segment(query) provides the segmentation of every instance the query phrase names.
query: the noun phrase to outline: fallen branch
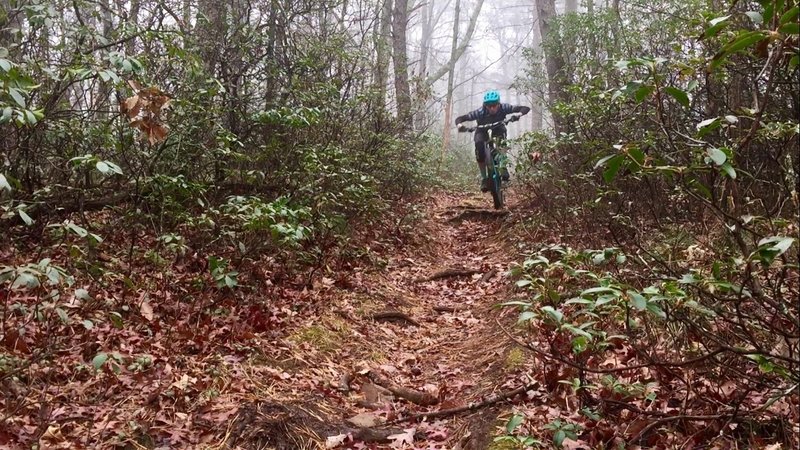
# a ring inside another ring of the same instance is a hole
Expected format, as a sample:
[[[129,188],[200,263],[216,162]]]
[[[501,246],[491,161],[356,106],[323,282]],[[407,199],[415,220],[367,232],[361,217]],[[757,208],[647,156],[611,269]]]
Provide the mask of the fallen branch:
[[[387,425],[391,425],[399,423],[428,418],[438,418],[451,416],[467,412],[473,412],[478,410],[498,403],[521,394],[534,388],[539,382],[536,382],[521,386],[513,390],[490,397],[479,403],[471,403],[465,406],[435,411],[419,413],[415,414],[388,422]]]
[[[393,321],[404,321],[409,323],[420,328],[421,324],[406,314],[402,312],[398,311],[386,311],[372,314],[370,318],[375,321],[380,321],[384,320]]]
[[[456,312],[456,307],[444,306],[437,305],[433,307],[434,311],[442,313],[452,313]]]
[[[476,274],[481,273],[481,270],[477,269],[455,268],[449,268],[437,272],[429,276],[424,278],[420,278],[415,281],[420,282],[425,282],[445,278],[463,276],[470,276]]]
[[[376,384],[386,389],[396,396],[421,406],[429,406],[438,403],[438,399],[429,393],[419,391],[401,386],[388,379],[383,377],[374,371],[370,371],[366,374],[370,380]]]

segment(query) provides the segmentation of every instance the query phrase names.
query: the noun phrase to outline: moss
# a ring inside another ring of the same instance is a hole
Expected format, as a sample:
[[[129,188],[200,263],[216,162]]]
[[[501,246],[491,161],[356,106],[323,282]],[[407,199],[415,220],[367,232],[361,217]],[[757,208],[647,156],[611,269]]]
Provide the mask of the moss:
[[[506,368],[511,369],[515,369],[523,365],[525,361],[525,353],[519,347],[515,347],[510,350],[506,356],[505,360],[505,364]]]
[[[289,337],[290,340],[298,344],[306,343],[311,345],[323,352],[328,352],[337,349],[341,340],[336,333],[319,326],[314,325],[303,329],[298,330]]]
[[[488,450],[517,450],[523,448],[519,444],[514,442],[510,440],[502,440],[500,441],[492,441],[487,449]]]

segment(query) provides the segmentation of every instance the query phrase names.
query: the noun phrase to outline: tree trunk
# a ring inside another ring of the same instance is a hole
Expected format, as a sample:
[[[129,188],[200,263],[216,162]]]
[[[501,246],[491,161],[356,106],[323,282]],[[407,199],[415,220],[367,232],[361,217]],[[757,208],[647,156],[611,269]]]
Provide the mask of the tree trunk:
[[[573,12],[577,12],[578,6],[578,1],[576,0],[565,0],[565,8],[564,12],[567,13]]]
[[[420,130],[425,128],[428,122],[427,113],[427,107],[429,98],[428,94],[429,90],[424,81],[427,76],[428,66],[427,64],[433,31],[434,19],[434,0],[431,0],[422,8],[420,50],[419,65],[417,90],[418,94],[424,93],[424,97],[420,102],[422,103],[415,115],[415,129]]]
[[[400,122],[411,127],[412,110],[408,71],[407,44],[406,38],[408,19],[408,0],[395,0],[394,10],[392,24],[392,46],[395,78],[394,82],[397,108],[397,116]]]
[[[460,0],[456,0],[454,15],[453,35],[451,45],[451,56],[449,64],[447,87],[445,109],[445,119],[443,134],[443,140],[442,157],[447,150],[450,144],[451,126],[453,91],[454,72],[456,60],[454,57],[457,50],[460,15]]]
[[[545,63],[548,80],[548,99],[555,131],[557,135],[566,129],[563,118],[555,111],[554,107],[557,102],[564,99],[564,84],[562,74],[564,67],[564,60],[559,50],[560,45],[545,47]],[[536,0],[537,11],[539,22],[540,33],[543,41],[549,38],[558,40],[558,29],[551,29],[551,24],[556,16],[554,0]]]
[[[374,81],[378,89],[379,102],[384,105],[386,98],[386,91],[388,80],[388,70],[389,64],[390,48],[388,44],[391,25],[392,7],[393,7],[392,0],[384,0],[380,12],[380,19],[376,25],[375,41],[376,55],[376,62],[373,75]]]

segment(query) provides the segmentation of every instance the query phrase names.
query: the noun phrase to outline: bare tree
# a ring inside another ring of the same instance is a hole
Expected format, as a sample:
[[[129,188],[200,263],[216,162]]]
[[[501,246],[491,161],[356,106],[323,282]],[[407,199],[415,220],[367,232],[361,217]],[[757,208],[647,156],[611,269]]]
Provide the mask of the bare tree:
[[[408,8],[408,0],[396,0],[393,11],[392,28],[392,45],[395,81],[394,80],[397,103],[397,114],[399,121],[410,125],[412,116],[411,106],[411,98],[408,71],[407,42]]]
[[[453,32],[451,47],[451,57],[449,62],[447,88],[445,106],[445,113],[443,137],[443,153],[449,147],[450,139],[450,125],[452,113],[452,109],[454,72],[456,60],[454,57],[458,47],[458,40],[461,0],[456,0],[454,13]]]
[[[379,19],[375,24],[374,44],[376,51],[376,62],[373,75],[374,82],[379,92],[379,101],[384,103],[386,96],[386,89],[388,81],[388,74],[390,51],[389,36],[391,29],[392,11],[393,5],[392,0],[385,0],[379,4],[379,9],[378,13]]]
[[[475,31],[477,20],[480,14],[484,1],[485,0],[478,0],[469,22],[465,35],[463,39],[454,52],[451,52],[450,60],[427,78],[427,83],[431,85],[440,79],[450,71],[451,64],[453,64],[460,59],[470,42]]]
[[[563,118],[553,109],[554,104],[563,98],[564,90],[562,75],[564,67],[564,61],[563,56],[551,46],[551,50],[545,49],[545,63],[548,81],[548,100],[550,104],[551,112],[553,119],[554,128],[557,134],[564,130]],[[537,13],[540,32],[543,40],[557,31],[551,28],[552,23],[556,17],[555,4],[554,0],[536,0]]]

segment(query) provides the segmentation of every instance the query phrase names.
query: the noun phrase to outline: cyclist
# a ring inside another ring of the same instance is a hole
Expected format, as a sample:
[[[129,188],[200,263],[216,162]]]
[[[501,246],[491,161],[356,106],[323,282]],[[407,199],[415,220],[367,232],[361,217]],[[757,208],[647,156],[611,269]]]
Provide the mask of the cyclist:
[[[460,124],[466,121],[477,121],[478,126],[498,122],[502,122],[508,114],[517,113],[525,116],[531,109],[526,106],[513,106],[509,104],[500,102],[500,94],[495,90],[490,90],[484,94],[482,107],[456,118],[455,123],[460,131],[465,131],[466,127]],[[489,185],[484,152],[485,143],[489,140],[488,129],[481,129],[474,132],[475,153],[482,179],[480,191],[485,192],[489,190]],[[502,144],[506,136],[506,127],[502,123],[491,129],[493,136],[500,138]],[[506,169],[502,175],[504,180],[508,180],[508,173]],[[512,116],[511,121],[516,121],[521,116]]]

